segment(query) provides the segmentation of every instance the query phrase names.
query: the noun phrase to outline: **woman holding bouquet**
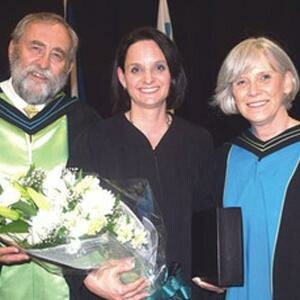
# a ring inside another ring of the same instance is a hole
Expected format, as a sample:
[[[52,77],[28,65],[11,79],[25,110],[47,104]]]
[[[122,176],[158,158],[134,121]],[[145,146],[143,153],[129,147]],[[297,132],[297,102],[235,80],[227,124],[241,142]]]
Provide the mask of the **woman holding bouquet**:
[[[225,114],[235,114],[240,113],[249,122],[251,127],[218,151],[217,161],[216,186],[214,190],[218,199],[223,199],[224,206],[241,206],[243,215],[244,255],[244,285],[240,287],[232,287],[227,289],[226,300],[238,300],[257,299],[272,300],[299,299],[300,290],[299,279],[300,266],[299,255],[300,251],[299,200],[299,184],[300,172],[299,165],[300,143],[300,122],[289,115],[288,111],[299,89],[299,77],[294,65],[289,57],[280,46],[269,39],[263,37],[246,39],[233,48],[226,58],[219,72],[215,98],[215,102]],[[221,292],[221,290],[200,281],[200,286]]]
[[[191,222],[193,210],[201,209],[210,205],[203,192],[207,179],[207,166],[213,147],[212,139],[209,133],[205,129],[192,124],[176,116],[173,112],[183,101],[187,83],[185,74],[177,48],[171,40],[160,32],[152,28],[140,28],[133,31],[123,38],[118,48],[113,67],[112,88],[115,111],[119,113],[100,124],[82,137],[82,141],[78,145],[82,145],[82,150],[76,152],[80,154],[73,157],[73,165],[79,166],[88,171],[98,172],[101,176],[112,179],[144,178],[149,181],[161,211],[166,226],[167,236],[167,262],[170,266],[174,261],[182,266],[183,281],[181,287],[186,296],[181,295],[180,287],[175,294],[182,299],[189,299],[191,292]],[[93,285],[86,282],[88,287],[93,291]]]

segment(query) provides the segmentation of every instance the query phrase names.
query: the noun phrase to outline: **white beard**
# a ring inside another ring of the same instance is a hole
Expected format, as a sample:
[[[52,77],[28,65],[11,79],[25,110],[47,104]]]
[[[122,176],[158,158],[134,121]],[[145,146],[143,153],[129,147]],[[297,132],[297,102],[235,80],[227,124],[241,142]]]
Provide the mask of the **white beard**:
[[[55,77],[49,69],[42,69],[37,65],[33,63],[25,67],[21,66],[19,57],[16,52],[12,57],[10,66],[13,86],[20,97],[30,104],[36,105],[37,104],[44,104],[56,95],[65,85],[69,74],[65,71]],[[47,79],[45,82],[38,83],[31,79],[30,76],[33,72],[39,73],[39,74]]]

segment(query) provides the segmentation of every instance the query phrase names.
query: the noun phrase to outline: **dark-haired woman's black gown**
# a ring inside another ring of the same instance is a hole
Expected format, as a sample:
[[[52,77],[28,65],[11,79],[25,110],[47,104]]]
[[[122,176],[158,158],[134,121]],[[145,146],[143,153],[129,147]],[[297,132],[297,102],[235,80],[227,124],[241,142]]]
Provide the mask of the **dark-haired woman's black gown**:
[[[98,173],[103,177],[122,180],[130,178],[143,178],[148,179],[160,208],[165,223],[167,234],[167,263],[177,262],[181,264],[184,280],[191,285],[192,250],[191,246],[191,223],[193,211],[199,210],[211,206],[209,198],[206,194],[209,177],[209,162],[213,148],[212,138],[205,129],[192,124],[174,115],[171,125],[154,150],[145,136],[126,119],[125,115],[119,114],[102,122],[83,135],[71,157],[70,165],[82,167],[85,171]]]

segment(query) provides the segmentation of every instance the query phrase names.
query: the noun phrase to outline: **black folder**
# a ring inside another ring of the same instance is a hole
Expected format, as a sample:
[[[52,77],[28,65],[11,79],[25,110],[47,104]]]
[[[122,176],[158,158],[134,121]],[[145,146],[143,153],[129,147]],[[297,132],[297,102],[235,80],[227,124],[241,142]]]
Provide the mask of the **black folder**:
[[[193,247],[192,252],[193,264],[192,269],[193,277],[199,277],[203,280],[212,284],[223,287],[230,286],[239,286],[243,285],[243,251],[242,228],[242,220],[241,209],[238,207],[230,207],[226,208],[218,207],[201,211],[193,215],[193,226],[192,231]]]

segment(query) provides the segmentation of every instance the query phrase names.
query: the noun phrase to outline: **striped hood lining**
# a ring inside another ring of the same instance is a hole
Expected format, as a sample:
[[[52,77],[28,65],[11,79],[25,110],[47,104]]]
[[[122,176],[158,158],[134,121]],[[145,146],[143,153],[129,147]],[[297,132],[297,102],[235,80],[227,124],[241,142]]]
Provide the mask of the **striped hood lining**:
[[[77,104],[79,101],[79,99],[75,97],[71,98],[67,97],[64,93],[59,93],[51,103],[50,103],[41,111],[31,119],[5,100],[5,94],[0,90],[0,117],[31,135],[39,131],[49,125],[72,109],[73,105]]]
[[[288,129],[282,133],[278,135],[267,141],[262,141],[255,137],[251,131],[247,130],[237,137],[230,141],[231,144],[237,145],[253,153],[259,157],[262,158],[267,155],[287,146],[296,142],[300,141],[300,125],[297,125]]]

